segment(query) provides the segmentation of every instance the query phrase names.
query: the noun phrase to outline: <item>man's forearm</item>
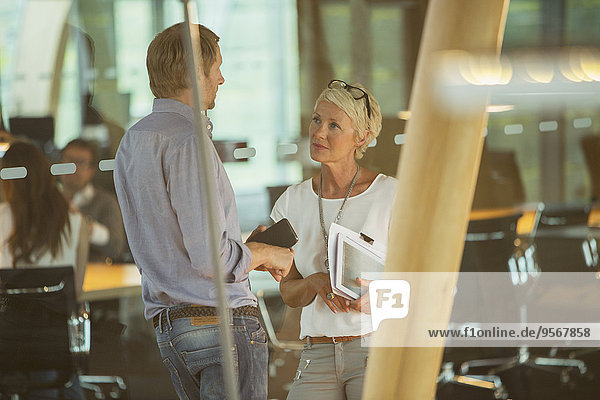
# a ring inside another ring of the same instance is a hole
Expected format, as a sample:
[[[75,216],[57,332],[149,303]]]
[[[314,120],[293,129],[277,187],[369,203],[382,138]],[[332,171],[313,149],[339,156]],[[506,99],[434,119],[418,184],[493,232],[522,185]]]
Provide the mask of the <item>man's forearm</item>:
[[[268,250],[267,245],[262,243],[256,242],[249,242],[245,243],[248,248],[252,254],[250,268],[249,266],[249,271],[255,270],[257,268],[262,266],[268,262]]]
[[[282,270],[289,271],[293,257],[293,252],[289,249],[270,245],[258,242],[247,242],[246,245],[252,254],[252,259],[249,271],[261,267],[270,270]]]

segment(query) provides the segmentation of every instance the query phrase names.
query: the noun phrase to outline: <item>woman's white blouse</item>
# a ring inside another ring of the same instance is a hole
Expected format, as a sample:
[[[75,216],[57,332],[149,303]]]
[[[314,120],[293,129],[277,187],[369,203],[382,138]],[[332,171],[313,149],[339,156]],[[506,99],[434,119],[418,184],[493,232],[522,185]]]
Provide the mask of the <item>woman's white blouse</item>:
[[[80,237],[80,231],[82,224],[82,215],[76,212],[69,212],[70,228],[70,235],[65,239],[62,242],[59,254],[55,257],[52,256],[50,251],[46,251],[36,260],[34,265],[22,265],[25,266],[38,266],[42,267],[59,266],[72,266],[75,268],[82,268],[78,264],[78,248]],[[12,268],[13,259],[8,246],[7,241],[13,229],[13,217],[8,203],[0,203],[0,268]]]
[[[288,219],[298,235],[299,241],[294,247],[296,267],[303,278],[317,272],[327,272],[324,262],[326,250],[319,219],[318,197],[312,188],[312,178],[301,183],[289,187],[276,202],[270,216],[276,222],[283,218]],[[396,193],[397,179],[379,174],[367,190],[360,194],[349,198],[346,204],[339,224],[356,232],[361,232],[381,243],[387,243],[394,197]],[[368,333],[372,330],[361,326],[361,314],[353,310],[347,313],[340,311],[335,315],[318,295],[313,302],[303,308],[301,318],[301,327],[300,338],[324,336],[354,336]],[[328,231],[344,199],[323,199],[323,210],[325,226]]]

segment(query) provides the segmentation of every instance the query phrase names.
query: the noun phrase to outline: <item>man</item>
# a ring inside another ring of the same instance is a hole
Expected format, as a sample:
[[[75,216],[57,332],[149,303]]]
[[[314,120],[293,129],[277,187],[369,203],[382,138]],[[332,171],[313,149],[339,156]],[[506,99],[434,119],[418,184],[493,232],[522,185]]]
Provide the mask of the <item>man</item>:
[[[74,174],[60,176],[63,193],[72,206],[88,218],[91,226],[89,260],[94,261],[111,261],[119,258],[122,253],[125,243],[125,235],[119,207],[114,195],[94,186],[91,182],[95,175],[98,165],[97,147],[91,142],[81,139],[75,139],[67,144],[61,152],[61,161],[67,163],[73,163],[77,166]]]
[[[250,290],[248,272],[254,269],[267,269],[278,281],[289,272],[293,258],[292,250],[258,243],[242,243],[234,194],[226,173],[212,143],[195,135],[193,94],[185,65],[187,52],[182,42],[183,24],[177,24],[156,35],[149,46],[146,60],[151,90],[155,96],[152,113],[130,128],[121,141],[116,157],[115,184],[131,249],[142,276],[142,289],[146,318],[154,321],[158,344],[164,363],[170,371],[173,383],[180,398],[211,399],[225,397],[214,278],[208,224],[209,209],[202,196],[207,184],[201,175],[197,149],[197,139],[210,145],[211,162],[214,167],[214,185],[217,189],[216,216],[220,254],[223,264],[234,339],[234,357],[242,399],[265,399],[267,394],[267,349],[265,334],[259,323],[255,297]],[[218,88],[225,81],[219,69],[222,61],[217,35],[202,25],[193,25],[199,29],[203,64],[197,68],[202,110],[213,109]],[[202,123],[212,138],[212,123],[202,114]]]

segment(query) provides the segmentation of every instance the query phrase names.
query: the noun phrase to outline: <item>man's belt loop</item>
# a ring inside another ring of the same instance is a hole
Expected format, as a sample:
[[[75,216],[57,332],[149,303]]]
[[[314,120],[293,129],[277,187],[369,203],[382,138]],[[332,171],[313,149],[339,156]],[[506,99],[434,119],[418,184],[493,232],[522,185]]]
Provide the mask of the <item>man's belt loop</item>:
[[[165,317],[167,325],[167,330],[173,330],[170,317],[170,308],[167,308],[166,311],[166,317]]]
[[[227,311],[228,324],[231,326],[233,326],[233,310],[232,308],[228,308]]]
[[[164,310],[161,310],[158,315],[157,328],[158,328],[160,333],[162,334],[163,333],[162,328],[162,320],[161,315],[163,311]],[[153,320],[154,322],[154,319]]]

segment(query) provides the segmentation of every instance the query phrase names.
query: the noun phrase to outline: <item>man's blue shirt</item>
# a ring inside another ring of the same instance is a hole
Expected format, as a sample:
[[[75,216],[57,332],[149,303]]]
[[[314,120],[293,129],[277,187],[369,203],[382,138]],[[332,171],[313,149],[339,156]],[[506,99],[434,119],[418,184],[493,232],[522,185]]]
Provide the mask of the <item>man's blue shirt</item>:
[[[189,106],[173,99],[155,99],[152,112],[129,129],[123,138],[117,151],[114,174],[115,186],[131,251],[142,276],[142,294],[145,305],[145,315],[148,320],[166,307],[182,304],[217,305],[213,269],[210,252],[208,221],[208,208],[204,201],[202,192],[207,187],[200,172],[193,111]],[[211,140],[206,137],[202,145],[209,145],[215,176],[215,186],[217,190],[216,218],[219,235],[219,247],[225,270],[226,287],[230,308],[256,304],[255,296],[251,292],[248,278],[251,256],[249,249],[242,242],[233,189]],[[212,138],[212,123],[203,115],[203,120]]]

